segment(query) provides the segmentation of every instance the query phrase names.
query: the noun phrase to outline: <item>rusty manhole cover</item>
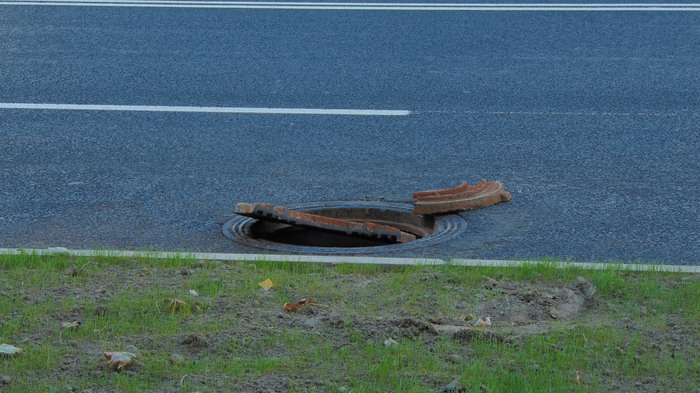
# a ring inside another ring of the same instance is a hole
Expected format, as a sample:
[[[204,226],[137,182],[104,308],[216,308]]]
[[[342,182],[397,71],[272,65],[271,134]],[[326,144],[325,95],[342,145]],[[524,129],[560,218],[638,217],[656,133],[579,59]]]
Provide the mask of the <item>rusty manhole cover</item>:
[[[312,228],[305,228],[278,222],[273,222],[237,215],[222,227],[223,234],[233,241],[250,247],[284,253],[323,254],[363,254],[399,251],[425,247],[447,241],[457,236],[466,230],[466,220],[459,215],[451,214],[438,216],[414,214],[414,204],[395,202],[365,201],[329,201],[285,205],[290,209],[336,219],[366,222],[389,226],[414,235],[416,240],[401,243],[387,242],[377,239],[353,237]]]

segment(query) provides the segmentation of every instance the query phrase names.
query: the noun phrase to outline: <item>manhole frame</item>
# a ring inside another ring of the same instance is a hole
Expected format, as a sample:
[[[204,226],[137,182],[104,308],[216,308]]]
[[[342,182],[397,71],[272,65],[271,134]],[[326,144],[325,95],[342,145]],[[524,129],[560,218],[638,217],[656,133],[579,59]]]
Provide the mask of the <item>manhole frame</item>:
[[[455,214],[435,216],[436,228],[432,234],[406,243],[361,247],[320,247],[297,245],[270,241],[265,239],[257,239],[252,237],[250,228],[258,219],[241,216],[236,216],[222,225],[222,234],[234,242],[252,248],[282,253],[305,254],[336,255],[377,254],[398,252],[428,247],[448,241],[466,231],[467,227],[467,220],[462,216]],[[387,209],[408,213],[413,213],[413,204],[404,202],[374,201],[319,201],[301,203],[285,204],[289,209],[312,212],[319,209],[350,208]]]

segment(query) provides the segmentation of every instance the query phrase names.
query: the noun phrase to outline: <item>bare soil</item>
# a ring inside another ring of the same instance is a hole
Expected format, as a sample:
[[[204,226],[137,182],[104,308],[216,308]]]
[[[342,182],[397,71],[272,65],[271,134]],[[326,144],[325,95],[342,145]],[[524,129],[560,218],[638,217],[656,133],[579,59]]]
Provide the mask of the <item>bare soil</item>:
[[[308,306],[296,312],[283,312],[277,287],[269,291],[257,290],[247,298],[222,295],[204,295],[191,299],[191,318],[198,326],[184,324],[182,330],[169,335],[145,331],[110,339],[115,348],[104,348],[105,342],[90,335],[79,337],[64,332],[58,337],[60,323],[68,321],[83,321],[82,329],[100,330],[96,323],[110,315],[130,318],[145,310],[113,309],[115,297],[124,295],[125,287],[139,293],[151,288],[170,288],[175,293],[185,293],[190,287],[189,280],[202,274],[221,278],[223,287],[241,284],[236,279],[237,273],[249,276],[253,270],[262,280],[268,273],[251,265],[201,264],[180,268],[153,268],[134,262],[121,265],[105,265],[93,270],[77,271],[74,266],[61,273],[64,279],[57,285],[29,289],[15,283],[0,281],[2,295],[19,297],[25,305],[38,305],[49,301],[57,304],[68,299],[75,305],[67,310],[59,309],[42,314],[31,329],[21,330],[15,337],[0,337],[19,346],[40,346],[48,341],[57,346],[68,346],[67,353],[48,374],[58,391],[115,392],[121,390],[102,386],[78,390],[64,383],[72,378],[110,378],[101,352],[133,346],[142,360],[122,372],[137,379],[146,374],[148,359],[180,357],[189,363],[214,357],[239,360],[251,355],[281,359],[295,354],[295,348],[280,342],[255,344],[261,337],[292,330],[322,338],[333,345],[330,353],[359,347],[352,337],[360,335],[364,343],[383,347],[386,339],[391,338],[402,344],[406,340],[423,340],[426,351],[433,351],[447,337],[456,349],[443,360],[455,364],[466,362],[473,340],[491,340],[517,346],[524,345],[530,337],[586,324],[615,326],[631,335],[641,333],[649,338],[644,348],[601,348],[613,355],[636,351],[642,355],[675,353],[688,355],[700,347],[696,328],[688,327],[680,315],[666,315],[664,329],[643,324],[644,319],[657,312],[652,305],[623,303],[612,296],[601,297],[595,284],[583,277],[567,282],[511,281],[485,277],[476,287],[462,287],[441,272],[418,272],[410,279],[423,284],[444,283],[455,291],[454,314],[437,313],[428,292],[426,301],[409,310],[400,303],[370,313],[336,300],[322,306]],[[172,360],[173,376],[170,381],[154,381],[154,391],[304,392],[351,391],[352,379],[332,372],[298,372],[244,373],[240,375],[213,374],[205,372],[182,374]],[[668,392],[669,386],[693,388],[700,383],[698,373],[685,384],[662,378],[640,378],[633,380],[603,367],[597,377],[612,392]],[[391,273],[367,274],[332,274],[332,270],[318,274],[317,280],[331,280],[338,291],[352,293],[353,301],[375,302],[376,293],[368,289],[380,284]],[[4,371],[0,369],[0,391],[10,390],[20,377]],[[451,381],[426,375],[423,381],[437,392]],[[470,320],[489,316],[492,327],[480,328],[470,326]],[[21,315],[19,309],[2,318],[9,321]],[[679,277],[668,276],[664,285],[675,285]],[[157,306],[167,313],[167,298]],[[287,293],[304,293],[303,288],[295,288]],[[322,304],[323,294],[311,294]],[[242,348],[232,348],[232,340],[242,344]],[[223,324],[215,329],[206,328],[215,323]]]

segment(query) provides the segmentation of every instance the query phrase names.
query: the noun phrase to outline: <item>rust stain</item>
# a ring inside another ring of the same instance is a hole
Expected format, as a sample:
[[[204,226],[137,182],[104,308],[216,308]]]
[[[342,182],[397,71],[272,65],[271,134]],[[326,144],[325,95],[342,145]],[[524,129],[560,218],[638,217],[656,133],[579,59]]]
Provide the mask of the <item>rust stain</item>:
[[[414,213],[419,214],[442,214],[459,211],[481,209],[503,201],[509,201],[512,195],[506,191],[500,182],[483,182],[470,186],[465,182],[454,188],[448,189],[416,192],[413,194],[414,204]]]

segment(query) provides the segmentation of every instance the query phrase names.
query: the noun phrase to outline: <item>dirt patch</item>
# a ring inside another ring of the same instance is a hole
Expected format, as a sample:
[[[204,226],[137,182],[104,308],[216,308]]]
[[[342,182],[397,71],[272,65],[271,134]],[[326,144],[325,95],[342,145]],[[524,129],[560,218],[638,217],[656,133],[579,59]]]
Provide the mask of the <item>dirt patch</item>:
[[[478,315],[490,316],[495,327],[513,326],[544,325],[556,320],[571,320],[577,318],[595,303],[596,286],[584,278],[580,277],[573,284],[564,286],[539,283],[529,283],[497,282],[491,279],[487,280],[486,289],[490,291],[496,291],[501,295],[484,305]]]
[[[209,343],[204,337],[197,335],[193,334],[189,334],[179,340],[179,344],[180,344],[189,348],[192,350],[197,351],[209,347]]]
[[[579,317],[595,304],[597,290],[594,284],[580,276],[570,285],[562,285],[538,283],[518,283],[505,281],[501,282],[487,278],[483,285],[485,292],[496,292],[495,298],[487,302],[479,309],[477,318],[472,315],[460,319],[441,317],[429,317],[424,320],[412,317],[396,318],[384,318],[360,322],[356,327],[369,338],[394,337],[414,338],[421,335],[436,336],[447,336],[463,342],[467,342],[477,338],[508,342],[517,342],[532,334],[540,334],[547,331],[550,324],[556,321],[570,321]],[[489,316],[493,326],[486,328],[473,326],[474,321]],[[313,327],[320,327],[320,317],[315,317]]]

